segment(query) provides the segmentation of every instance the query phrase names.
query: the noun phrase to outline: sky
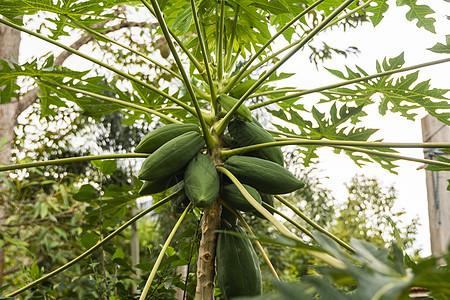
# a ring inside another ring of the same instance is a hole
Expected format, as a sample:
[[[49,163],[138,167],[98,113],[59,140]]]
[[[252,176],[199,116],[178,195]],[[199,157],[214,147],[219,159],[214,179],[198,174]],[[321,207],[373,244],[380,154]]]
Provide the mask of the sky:
[[[297,55],[291,58],[282,68],[283,72],[298,73],[287,81],[282,82],[286,86],[296,86],[300,88],[312,88],[342,81],[327,72],[324,67],[333,69],[344,70],[346,65],[352,67],[356,64],[371,74],[376,73],[374,61],[394,57],[405,51],[406,66],[443,58],[443,55],[435,54],[425,49],[432,47],[438,42],[444,42],[449,26],[446,15],[450,15],[450,3],[443,0],[419,1],[418,3],[426,3],[436,11],[436,35],[416,27],[415,22],[408,22],[405,18],[407,7],[396,8],[395,1],[389,1],[390,6],[395,8],[388,11],[382,22],[375,28],[368,24],[345,32],[322,33],[316,41],[322,40],[333,46],[340,48],[345,48],[349,46],[356,46],[361,52],[346,58],[335,55],[332,61],[328,61],[316,68],[309,60],[307,55]],[[320,159],[319,168],[323,170],[322,174],[326,177],[326,186],[331,189],[338,200],[345,197],[345,182],[349,182],[355,174],[362,174],[368,177],[376,177],[386,185],[394,185],[398,192],[397,209],[405,208],[407,212],[406,219],[411,219],[418,216],[420,222],[418,238],[416,247],[422,250],[421,255],[430,255],[430,250],[425,179],[425,171],[416,169],[422,165],[412,162],[400,162],[400,167],[396,169],[399,175],[391,174],[375,164],[360,168],[344,156],[335,156],[330,149],[325,149],[319,151]],[[382,138],[387,142],[422,142],[420,120],[425,114],[421,113],[415,122],[408,121],[395,114],[389,113],[384,117],[380,118],[377,112],[373,110],[372,117],[365,118],[364,125],[369,128],[381,128],[372,138]],[[449,88],[450,68],[449,64],[445,64],[426,68],[420,71],[420,80],[431,79],[431,87],[442,88]],[[21,50],[20,62],[29,61],[31,57],[42,55],[57,48],[23,34]],[[89,64],[72,56],[69,61],[77,69],[84,69],[89,68]],[[404,149],[399,152],[408,156],[423,157],[422,149]]]

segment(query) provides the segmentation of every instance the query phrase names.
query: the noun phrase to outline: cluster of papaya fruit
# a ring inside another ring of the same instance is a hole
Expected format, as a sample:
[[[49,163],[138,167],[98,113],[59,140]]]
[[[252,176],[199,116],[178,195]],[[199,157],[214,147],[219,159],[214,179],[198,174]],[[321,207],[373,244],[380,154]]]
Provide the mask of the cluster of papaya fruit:
[[[172,209],[180,213],[190,201],[194,206],[202,208],[208,207],[217,197],[236,210],[253,213],[257,216],[263,217],[246,199],[234,184],[220,178],[213,160],[210,155],[203,153],[205,142],[198,125],[177,123],[164,126],[154,130],[145,136],[136,148],[134,152],[151,154],[144,162],[138,176],[144,183],[139,192],[142,195],[149,195],[161,192],[170,188],[174,191],[185,189],[181,196],[171,199]],[[233,214],[223,207],[222,214],[224,232],[219,233],[217,247],[217,276],[219,287],[226,299],[237,296],[252,296],[262,294],[261,274],[257,256],[249,240],[225,232],[230,231],[243,234],[244,230],[239,226]],[[232,173],[258,203],[265,202],[273,207],[275,194],[283,194],[292,192],[303,187],[304,183],[300,181],[284,167],[284,159],[280,147],[270,147],[240,155],[234,155],[220,164]],[[275,141],[256,119],[251,118],[250,112],[243,104],[237,112],[237,116],[228,125],[227,142],[230,147],[241,147]],[[224,111],[232,108],[229,96],[223,95],[218,100]]]

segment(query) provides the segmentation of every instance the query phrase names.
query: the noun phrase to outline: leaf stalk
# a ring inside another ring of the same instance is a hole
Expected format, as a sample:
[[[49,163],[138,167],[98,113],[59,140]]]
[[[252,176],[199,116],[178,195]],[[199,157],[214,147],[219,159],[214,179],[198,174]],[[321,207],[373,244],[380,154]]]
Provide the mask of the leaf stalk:
[[[0,172],[35,167],[73,163],[85,161],[99,160],[108,159],[133,158],[145,158],[149,156],[149,154],[141,153],[125,153],[121,154],[113,154],[95,155],[76,157],[58,159],[43,161],[36,162],[15,164],[0,166]]]
[[[157,259],[153,267],[141,294],[139,300],[144,300],[146,297],[149,290],[151,286],[151,284],[162,261],[164,257],[164,255],[170,244],[176,232],[177,231],[188,212],[192,207],[192,203],[189,203],[189,204],[179,218],[165,242],[162,249],[159,254]]]

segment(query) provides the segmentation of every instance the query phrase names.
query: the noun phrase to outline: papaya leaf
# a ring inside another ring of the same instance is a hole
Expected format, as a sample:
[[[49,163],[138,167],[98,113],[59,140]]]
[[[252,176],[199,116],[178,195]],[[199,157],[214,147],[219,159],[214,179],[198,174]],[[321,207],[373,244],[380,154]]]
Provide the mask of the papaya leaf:
[[[379,111],[381,115],[385,115],[388,110],[400,113],[400,115],[410,120],[414,120],[417,115],[416,110],[423,107],[427,112],[445,124],[450,125],[450,100],[444,95],[450,90],[431,88],[428,80],[418,82],[418,71],[415,72],[395,79],[390,76],[384,76],[364,82],[358,83],[355,88],[349,89],[336,89],[333,91],[364,96],[361,98],[356,97],[354,98],[350,97],[346,100],[360,101],[364,99],[371,99],[377,93],[381,95],[381,101],[379,104]],[[398,56],[388,60],[385,58],[382,63],[376,61],[376,67],[378,72],[393,70],[403,67],[404,61],[404,57],[403,53]],[[328,70],[334,75],[342,79],[349,80],[361,77],[368,73],[358,67],[356,72],[346,66],[347,75],[340,71],[336,70]],[[330,94],[325,94],[329,101],[339,99],[339,97],[330,97]],[[373,103],[372,100],[367,103]]]
[[[372,5],[368,6],[366,10],[373,25],[376,26],[379,24],[384,17],[383,14],[388,10],[389,6],[387,2],[387,0],[376,0],[371,3],[375,3],[377,5]]]
[[[281,2],[280,0],[268,0],[270,1],[264,0],[253,0],[252,2],[253,6],[263,9],[266,11],[275,15],[286,13],[290,12],[289,11]]]
[[[441,43],[437,43],[436,45],[428,49],[436,53],[450,54],[450,35],[446,35],[446,43],[445,45]]]
[[[434,18],[427,16],[434,13],[434,12],[429,6],[425,5],[418,5],[416,0],[397,0],[396,2],[397,6],[408,6],[410,10],[406,13],[406,18],[410,21],[417,19],[417,27],[422,27],[430,32],[435,33],[435,29],[434,24],[436,21]]]
[[[411,287],[421,287],[429,290],[434,299],[445,299],[450,291],[448,283],[450,279],[450,269],[438,267],[436,258],[430,258],[416,264],[394,244],[390,252],[386,249],[379,249],[365,241],[352,240],[352,247],[356,249],[356,254],[347,254],[331,239],[320,233],[314,232],[315,239],[327,253],[339,259],[346,266],[340,270],[330,266],[314,266],[314,275],[305,276],[300,283],[274,282],[275,291],[254,298],[244,297],[236,299],[255,299],[259,300],[278,299],[331,299],[348,300],[371,299],[406,299]],[[349,283],[343,285],[342,280]]]
[[[273,116],[296,127],[296,132],[281,125],[273,124],[277,129],[284,133],[297,135],[298,137],[319,140],[325,138],[331,140],[366,141],[379,129],[370,129],[346,124],[351,122],[352,118],[359,114],[364,105],[357,107],[350,107],[344,104],[338,109],[335,102],[330,109],[330,118],[313,106],[311,112],[314,122],[304,119],[295,109],[279,110],[268,110]],[[360,155],[356,154],[357,150],[344,150],[344,153],[350,157],[358,166],[362,166],[366,163],[371,161],[376,162],[386,169],[393,173],[397,173],[393,169],[397,166],[393,163],[394,159],[375,155]],[[314,158],[319,158],[315,151],[318,146],[300,146],[298,149],[299,153],[303,159],[303,165],[308,166]],[[386,148],[381,149],[377,148],[378,151],[387,152],[395,152],[394,150]],[[340,153],[341,149],[336,149],[334,153]]]
[[[115,18],[114,14],[109,13],[109,9],[116,5],[130,2],[123,0],[103,0],[101,6],[97,0],[59,0],[55,1],[51,0],[2,0],[0,7],[0,15],[19,25],[23,25],[23,19],[17,16],[33,15],[39,12],[44,12],[53,14],[51,18],[46,18],[46,21],[53,23],[55,27],[47,25],[47,29],[52,33],[51,38],[56,39],[62,36],[69,35],[69,32],[65,30],[67,26],[73,27],[68,20],[72,18],[82,22],[86,25],[97,23]]]

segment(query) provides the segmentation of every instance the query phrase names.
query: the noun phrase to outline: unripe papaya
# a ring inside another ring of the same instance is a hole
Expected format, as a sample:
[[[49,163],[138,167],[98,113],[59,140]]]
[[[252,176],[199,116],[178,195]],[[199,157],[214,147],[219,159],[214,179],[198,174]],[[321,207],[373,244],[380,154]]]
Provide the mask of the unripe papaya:
[[[213,161],[209,155],[198,153],[188,164],[185,174],[185,191],[187,196],[194,206],[199,207],[208,207],[218,195],[220,188],[220,180]]]
[[[158,128],[152,131],[145,136],[143,138],[137,146],[133,152],[140,153],[153,153],[157,149],[167,142],[187,132],[194,131],[200,133],[200,127],[194,124],[177,123],[169,124]]]
[[[221,195],[222,200],[229,204],[233,208],[241,211],[250,212],[256,210],[248,201],[239,190],[235,184],[224,185]],[[261,205],[261,197],[257,190],[250,186],[244,184],[243,186],[256,201]]]
[[[171,187],[180,182],[184,179],[184,169],[183,169],[175,174],[162,178],[151,181],[145,181],[139,191],[139,195],[142,196],[155,194],[166,190]]]
[[[138,176],[138,179],[150,181],[167,177],[176,173],[185,167],[185,166],[203,147],[205,143],[204,139],[201,134],[195,131],[190,131],[179,136],[167,142],[159,148],[144,161]]]
[[[238,147],[242,147],[256,144],[260,144],[270,142],[275,142],[275,140],[262,126],[258,125],[257,121],[251,122],[244,122],[235,119],[229,123],[228,128],[230,133]],[[265,148],[255,151],[249,152],[244,155],[254,156],[269,160],[279,164],[279,165],[284,166],[284,159],[283,154],[280,147],[268,147],[270,148]]]
[[[234,232],[240,234],[245,234],[244,230],[239,226],[232,226],[219,233],[218,238],[216,254],[217,276],[218,285],[221,292],[225,299],[231,299],[232,297],[251,296],[256,296],[262,294],[262,283],[260,267],[257,255],[249,239],[242,238],[226,232]]]
[[[218,102],[223,108],[224,110],[228,112],[238,101],[238,99],[232,97],[225,94],[222,94],[217,98]],[[248,107],[243,104],[242,103],[236,111],[237,114],[245,120],[249,122],[251,122],[252,121],[252,117],[251,112],[248,108]]]
[[[224,167],[237,177],[241,182],[249,185],[255,188],[262,193],[271,194],[283,194],[292,192],[303,187],[304,183],[296,178],[293,174],[278,164],[270,161],[259,158],[246,156],[233,156],[225,160]]]

